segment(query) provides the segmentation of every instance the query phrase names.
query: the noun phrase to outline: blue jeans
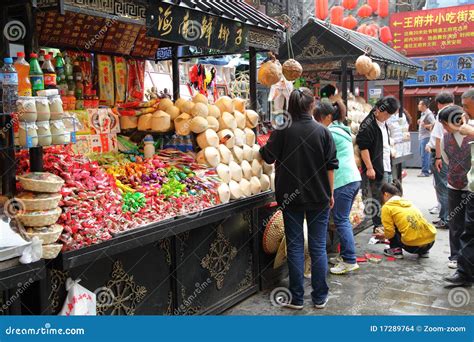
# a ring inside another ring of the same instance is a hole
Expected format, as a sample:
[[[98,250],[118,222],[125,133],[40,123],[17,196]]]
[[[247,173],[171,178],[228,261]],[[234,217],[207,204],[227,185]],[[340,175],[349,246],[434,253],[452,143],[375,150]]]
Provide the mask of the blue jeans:
[[[429,137],[425,138],[424,138],[419,141],[420,147],[420,154],[422,162],[422,168],[421,172],[425,174],[429,174],[430,168],[431,153],[426,151],[425,149],[430,139]]]
[[[334,190],[334,197],[335,203],[332,211],[333,217],[337,232],[339,236],[341,245],[341,251],[340,255],[345,262],[351,264],[356,264],[356,255],[355,244],[352,225],[349,218],[353,203],[358,192],[359,191],[361,182],[357,181],[358,182],[353,182]]]
[[[304,242],[303,221],[304,223],[305,213],[308,227],[308,246],[311,259],[311,281],[313,290],[311,294],[314,304],[320,304],[326,300],[329,289],[326,280],[328,268],[327,262],[326,239],[328,227],[329,215],[329,208],[322,210],[301,211],[283,210],[287,248],[287,257],[289,273],[290,286],[290,291],[292,295],[292,304],[298,305],[302,305],[304,301]]]
[[[392,172],[388,172],[386,171],[385,170],[383,179],[384,183],[392,183],[393,181],[393,177]]]
[[[434,180],[437,199],[440,204],[440,208],[439,217],[442,221],[447,222],[448,218],[448,197],[447,178],[448,168],[446,163],[442,160],[442,167],[440,172],[436,169],[435,164],[435,159],[432,155],[432,171]]]

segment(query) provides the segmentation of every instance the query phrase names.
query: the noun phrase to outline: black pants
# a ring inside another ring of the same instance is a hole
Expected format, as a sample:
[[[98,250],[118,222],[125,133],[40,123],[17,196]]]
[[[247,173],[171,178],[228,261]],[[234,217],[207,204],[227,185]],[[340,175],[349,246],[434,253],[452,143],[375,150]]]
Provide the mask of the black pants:
[[[458,264],[458,272],[468,278],[474,281],[474,192],[469,192],[465,200],[467,201],[465,217],[465,223],[464,230],[462,234],[460,239],[460,243],[461,247],[459,251]]]
[[[468,201],[467,202],[469,192],[467,191],[448,189],[448,210],[449,214],[448,217],[449,233],[450,251],[451,253],[449,259],[452,260],[458,260],[459,252],[461,248],[461,236],[464,231],[466,224],[465,218],[466,216],[466,209]]]
[[[382,196],[381,192],[381,188],[383,184],[383,179],[379,180],[369,180],[366,174],[362,174],[362,186],[361,186],[364,205],[365,206],[364,213],[366,217],[371,219],[374,226],[376,227],[382,225],[380,213],[381,209]]]
[[[424,254],[428,252],[433,246],[434,245],[434,241],[428,244],[421,246],[408,246],[404,244],[401,240],[401,236],[400,232],[396,229],[395,236],[391,239],[390,240],[390,248],[401,248],[407,252],[413,254]]]

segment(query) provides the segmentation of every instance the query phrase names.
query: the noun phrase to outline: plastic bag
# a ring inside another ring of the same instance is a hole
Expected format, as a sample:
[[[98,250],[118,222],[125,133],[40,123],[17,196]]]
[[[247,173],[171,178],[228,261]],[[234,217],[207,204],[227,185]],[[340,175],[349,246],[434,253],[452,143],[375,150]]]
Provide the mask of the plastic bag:
[[[62,309],[59,315],[72,316],[96,316],[96,294],[79,285],[80,279],[75,280],[75,281],[70,278],[68,278],[66,282],[66,289],[68,292],[67,297],[64,304]]]
[[[42,242],[39,238],[35,236],[31,241],[31,244],[26,247],[23,251],[22,255],[19,260],[19,262],[23,264],[27,264],[39,261],[41,259],[42,255]]]

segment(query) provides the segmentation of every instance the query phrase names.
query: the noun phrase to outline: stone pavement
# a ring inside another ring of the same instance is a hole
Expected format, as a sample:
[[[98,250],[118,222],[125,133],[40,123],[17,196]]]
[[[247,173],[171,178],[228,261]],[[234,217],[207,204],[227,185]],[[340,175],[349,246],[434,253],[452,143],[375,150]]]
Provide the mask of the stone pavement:
[[[361,263],[359,270],[352,274],[343,276],[329,275],[328,282],[330,289],[330,295],[327,308],[323,310],[317,310],[312,308],[310,296],[311,287],[308,278],[306,282],[305,309],[299,311],[295,311],[273,306],[270,301],[270,290],[260,292],[227,311],[226,315],[472,315],[474,311],[474,289],[446,289],[442,277],[452,273],[447,266],[449,251],[448,230],[438,230],[437,240],[431,251],[429,259],[420,259],[416,256],[405,253],[403,260],[391,261],[383,260],[380,264],[368,263]],[[418,170],[408,170],[408,175],[403,182],[405,197],[415,203],[430,220],[436,218],[427,211],[436,204],[435,194],[432,184],[432,178],[416,178]],[[382,254],[385,246],[381,244],[373,245],[367,244],[372,232],[368,230],[356,236],[357,250],[360,257],[366,253],[373,253]],[[288,287],[287,279],[278,286]]]

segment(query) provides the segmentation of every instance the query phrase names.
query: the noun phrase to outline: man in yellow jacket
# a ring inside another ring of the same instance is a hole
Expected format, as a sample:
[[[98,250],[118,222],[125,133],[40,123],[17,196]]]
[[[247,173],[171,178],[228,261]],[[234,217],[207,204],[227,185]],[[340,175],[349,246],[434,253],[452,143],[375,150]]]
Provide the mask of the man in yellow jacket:
[[[434,244],[436,235],[436,228],[425,219],[419,209],[413,206],[411,202],[402,198],[402,190],[401,185],[397,180],[392,183],[385,183],[382,187],[382,192],[384,204],[382,208],[381,218],[384,229],[383,237],[390,239],[390,248],[384,250],[384,254],[399,259],[403,258],[403,250],[409,253],[416,254],[420,257],[428,257],[429,251]]]

